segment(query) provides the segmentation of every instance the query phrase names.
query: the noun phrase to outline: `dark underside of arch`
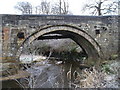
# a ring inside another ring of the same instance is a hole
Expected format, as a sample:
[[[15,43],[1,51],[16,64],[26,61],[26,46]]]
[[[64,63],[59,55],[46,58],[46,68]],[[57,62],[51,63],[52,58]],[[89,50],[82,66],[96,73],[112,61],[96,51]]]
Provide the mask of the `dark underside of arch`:
[[[93,59],[98,59],[99,57],[99,55],[97,51],[93,45],[84,37],[80,35],[69,31],[59,30],[60,31],[55,31],[48,33],[47,33],[43,35],[51,34],[61,34],[62,36],[66,36],[76,42],[83,50],[86,54],[87,54],[88,58]],[[44,35],[41,36],[37,38],[39,38],[43,36]]]

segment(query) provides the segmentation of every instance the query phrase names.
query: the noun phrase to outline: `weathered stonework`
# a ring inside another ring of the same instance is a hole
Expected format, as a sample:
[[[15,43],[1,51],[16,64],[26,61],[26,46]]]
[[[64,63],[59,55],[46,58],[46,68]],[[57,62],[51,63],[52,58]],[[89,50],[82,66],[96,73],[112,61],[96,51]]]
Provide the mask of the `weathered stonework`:
[[[64,28],[65,25],[76,28],[75,30],[82,30],[86,33],[88,33],[85,35],[90,35],[90,37],[94,39],[96,43],[98,43],[98,46],[100,46],[101,50],[103,53],[105,59],[111,58],[112,55],[114,55],[118,54],[118,45],[120,40],[118,38],[119,35],[118,22],[120,18],[120,16],[80,16],[64,15],[66,16],[58,15],[0,15],[0,47],[2,47],[2,54],[3,58],[6,57],[12,57],[12,61],[16,54],[23,43],[26,39],[25,43],[33,40],[39,36],[48,32],[51,32],[48,30],[53,30],[54,28],[54,31],[61,30],[67,30],[71,32],[69,28]],[[25,36],[25,39],[23,39],[22,40],[17,37],[17,35],[19,32],[23,32]],[[82,36],[91,43],[93,42],[88,38],[84,35]],[[73,35],[75,38],[75,40],[79,42],[80,40],[80,39],[83,40],[85,39],[78,38],[78,40],[77,39],[76,40],[77,36]],[[51,29],[50,29],[49,26],[56,26]],[[81,42],[85,43],[85,41],[81,41]],[[84,50],[86,46],[86,51],[87,49],[86,45],[84,48]],[[35,32],[39,32],[38,33],[34,34]],[[61,27],[56,27],[58,25]],[[93,45],[92,43],[93,47],[96,47]],[[97,51],[99,52],[99,48]],[[83,35],[78,34],[81,36]],[[78,33],[80,33],[79,31]],[[3,44],[3,48],[2,46]],[[46,28],[48,29],[45,29]],[[74,31],[73,32],[74,34]],[[89,48],[89,45],[88,46]],[[8,58],[7,59],[8,61]]]
[[[2,18],[0,14],[0,63],[2,60]]]

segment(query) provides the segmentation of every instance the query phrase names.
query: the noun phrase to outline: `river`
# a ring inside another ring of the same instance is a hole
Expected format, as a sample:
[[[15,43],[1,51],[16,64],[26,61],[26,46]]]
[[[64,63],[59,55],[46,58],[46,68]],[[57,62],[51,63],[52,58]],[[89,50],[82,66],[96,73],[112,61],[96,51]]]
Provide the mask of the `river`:
[[[78,81],[81,81],[76,79],[82,77],[82,70],[89,67],[83,66],[81,66],[79,62],[72,60],[62,61],[57,59],[57,60],[54,59],[50,60],[50,59],[43,56],[39,56],[40,59],[38,61],[38,56],[36,56],[32,57],[34,62],[33,64],[29,64],[30,62],[29,60],[33,60],[32,59],[27,60],[32,56],[23,55],[21,59],[21,60],[25,60],[26,59],[26,63],[29,63],[27,64],[25,64],[23,69],[30,73],[30,76],[25,78],[18,79],[17,82],[14,80],[3,81],[2,86],[4,88],[77,88],[75,87],[81,88],[80,83],[83,83]],[[97,86],[95,87],[99,87],[99,85],[101,85],[105,84],[106,85],[100,87],[117,88],[119,87],[118,78],[116,76],[119,74],[110,74],[106,75],[106,74],[100,72],[94,71],[94,69],[91,71],[89,71],[89,68],[86,73],[86,74],[90,74],[83,81],[88,83],[89,84],[85,87],[94,88],[94,84]],[[113,65],[115,64],[116,65],[112,67],[115,68],[115,67],[119,69],[119,63],[117,62],[110,64]],[[97,82],[95,83],[90,85],[90,83],[94,83],[92,82]],[[98,83],[98,85],[95,84]],[[23,62],[24,63],[25,63],[25,61]],[[86,85],[85,83],[84,86]],[[117,69],[116,70],[117,72]],[[76,81],[77,80],[77,83]],[[85,81],[86,80],[88,81]],[[97,81],[94,81],[95,80]]]
[[[49,60],[48,58],[41,56],[35,56],[31,57],[30,55],[21,55],[23,56],[19,59],[24,63],[28,63],[27,65],[25,64],[24,65],[25,70],[30,73],[30,76],[27,78],[23,78],[18,80],[20,84],[20,85],[16,82],[14,80],[10,81],[4,81],[3,83],[3,87],[7,87],[10,88],[15,87],[34,88],[67,88],[71,87],[70,84],[72,80],[71,73],[73,73],[77,67],[78,70],[78,66],[71,63],[71,59],[69,62],[57,60],[51,59],[53,60]],[[30,65],[28,65],[31,61],[36,63],[29,66]],[[74,71],[71,70],[71,68],[74,68]],[[42,58],[40,59],[38,60],[38,58]],[[36,62],[34,61],[36,61],[38,62]]]

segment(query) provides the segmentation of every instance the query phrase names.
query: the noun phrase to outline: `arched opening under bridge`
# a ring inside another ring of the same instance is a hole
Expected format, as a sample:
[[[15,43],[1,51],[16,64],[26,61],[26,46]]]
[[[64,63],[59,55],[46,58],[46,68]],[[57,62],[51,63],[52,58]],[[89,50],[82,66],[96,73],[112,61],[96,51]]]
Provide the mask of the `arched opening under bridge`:
[[[61,34],[62,36],[66,36],[71,39],[75,41],[83,50],[86,54],[87,54],[88,58],[89,61],[94,60],[92,61],[97,62],[98,59],[102,57],[103,57],[103,55],[101,49],[99,45],[89,34],[77,27],[69,25],[48,25],[50,26],[46,26],[42,28],[41,28],[33,33],[28,37],[25,40],[21,45],[20,47],[24,47],[28,45],[29,44],[30,44],[35,40],[44,36],[44,35],[51,34]],[[17,54],[18,58],[24,49],[25,48],[23,48],[19,48]]]

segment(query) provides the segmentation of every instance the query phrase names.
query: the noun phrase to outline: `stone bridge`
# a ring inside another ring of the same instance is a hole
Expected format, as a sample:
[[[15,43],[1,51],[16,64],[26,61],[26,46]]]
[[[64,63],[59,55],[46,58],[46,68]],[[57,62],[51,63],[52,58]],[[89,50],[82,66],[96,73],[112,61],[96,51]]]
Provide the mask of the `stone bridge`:
[[[109,59],[115,56],[118,56],[118,51],[119,51],[118,47],[119,41],[119,37],[118,22],[120,18],[120,16],[85,16],[65,15],[0,15],[0,49],[1,61],[4,62],[7,60],[7,61],[16,60],[16,57],[19,57],[25,46],[32,43],[34,40],[38,39],[42,39],[47,38],[45,35],[50,34],[60,34],[60,36],[52,36],[48,38],[54,38],[54,37],[61,38],[69,38],[73,40],[85,51],[88,56],[89,59],[91,59],[95,60],[99,58],[105,59]]]

